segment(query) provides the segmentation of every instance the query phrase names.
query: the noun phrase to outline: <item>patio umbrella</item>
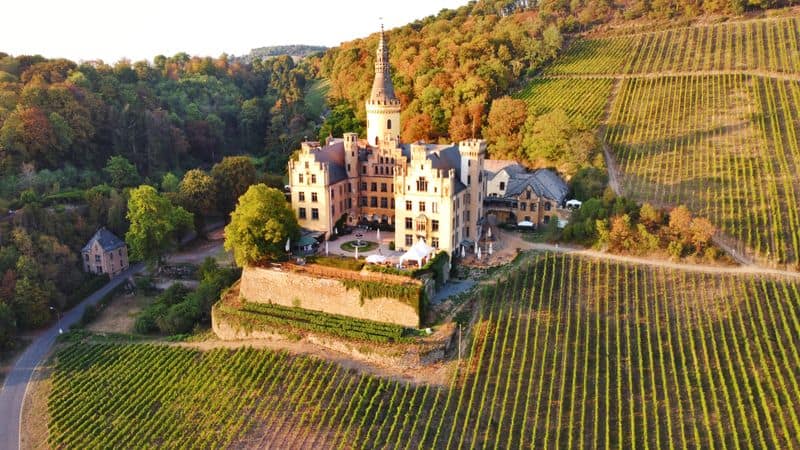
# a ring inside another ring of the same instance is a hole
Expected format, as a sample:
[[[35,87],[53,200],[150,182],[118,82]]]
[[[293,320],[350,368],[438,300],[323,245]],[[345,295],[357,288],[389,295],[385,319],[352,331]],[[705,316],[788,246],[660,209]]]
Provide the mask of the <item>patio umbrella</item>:
[[[462,244],[461,249],[461,256],[463,259],[466,255],[465,248]]]
[[[481,250],[482,249],[478,248],[477,253],[477,259],[480,260],[481,258]]]
[[[334,229],[334,235],[337,235],[338,237],[338,229],[336,226]]]
[[[325,253],[327,257],[329,253],[329,243],[327,240],[325,243]]]
[[[475,253],[477,253],[479,249],[478,244],[478,242],[476,238],[475,245]]]
[[[492,237],[492,232],[491,227],[488,227],[487,233],[487,237],[490,238]]]
[[[288,252],[289,252],[291,247],[290,244],[290,238],[287,238],[287,241],[285,247],[285,251]]]
[[[380,244],[381,240],[380,235],[380,229],[378,229],[376,233],[376,239],[379,244]]]
[[[488,249],[488,254],[491,256],[493,253],[493,245],[490,241]]]
[[[355,247],[355,258],[357,261],[358,257],[358,247]]]

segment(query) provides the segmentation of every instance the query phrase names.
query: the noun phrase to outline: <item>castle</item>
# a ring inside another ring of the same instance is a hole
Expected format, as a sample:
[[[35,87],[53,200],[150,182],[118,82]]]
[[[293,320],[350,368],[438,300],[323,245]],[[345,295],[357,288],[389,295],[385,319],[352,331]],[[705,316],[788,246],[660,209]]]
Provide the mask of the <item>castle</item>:
[[[323,146],[318,142],[303,142],[297,158],[289,162],[288,168],[291,202],[301,227],[331,235],[343,217],[350,226],[365,221],[375,221],[395,226],[395,249],[407,250],[420,238],[434,248],[451,254],[461,244],[469,244],[479,237],[479,223],[483,216],[483,201],[486,194],[486,184],[484,178],[485,140],[472,139],[449,145],[418,143],[405,144],[400,141],[400,121],[401,105],[395,94],[390,74],[390,67],[385,35],[382,29],[375,61],[375,75],[370,97],[366,102],[367,136],[365,141],[354,133],[345,133],[342,138],[329,138]]]

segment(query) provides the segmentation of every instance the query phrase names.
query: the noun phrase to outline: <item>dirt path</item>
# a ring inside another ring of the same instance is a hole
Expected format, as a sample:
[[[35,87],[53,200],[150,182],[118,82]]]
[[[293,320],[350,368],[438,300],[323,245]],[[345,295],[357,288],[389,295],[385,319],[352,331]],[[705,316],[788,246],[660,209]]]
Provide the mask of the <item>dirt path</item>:
[[[679,270],[717,274],[752,275],[762,275],[789,278],[800,279],[800,273],[767,268],[750,265],[730,267],[715,266],[674,262],[660,259],[655,259],[615,254],[599,251],[555,244],[537,243],[532,243],[504,231],[502,238],[515,242],[516,246],[524,250],[537,250],[573,254],[594,258],[633,264],[653,266]]]
[[[789,81],[800,81],[800,74],[788,73],[760,70],[745,70],[722,69],[718,70],[676,71],[665,71],[642,73],[606,73],[570,74],[556,74],[544,75],[537,77],[543,79],[607,79],[611,78],[619,80],[628,79],[648,79],[666,77],[709,76],[736,75],[743,75],[763,77]]]
[[[620,174],[619,170],[610,148],[605,138],[608,121],[610,117],[612,108],[615,103],[622,83],[620,79],[614,79],[609,98],[600,123],[601,123],[597,133],[597,137],[602,146],[608,174],[608,181],[609,185],[615,193],[620,196],[623,195],[619,178]]]
[[[273,339],[251,339],[239,341],[226,341],[215,339],[197,342],[189,342],[175,343],[170,345],[206,351],[219,348],[230,349],[236,349],[244,347],[251,347],[257,349],[267,349],[277,351],[286,351],[295,355],[309,355],[338,364],[345,368],[398,381],[417,384],[430,384],[442,386],[447,386],[448,380],[448,363],[438,362],[429,366],[417,368],[412,371],[388,365],[380,365],[355,359],[353,355],[342,353],[323,346],[314,344],[304,340],[294,341],[277,338]]]

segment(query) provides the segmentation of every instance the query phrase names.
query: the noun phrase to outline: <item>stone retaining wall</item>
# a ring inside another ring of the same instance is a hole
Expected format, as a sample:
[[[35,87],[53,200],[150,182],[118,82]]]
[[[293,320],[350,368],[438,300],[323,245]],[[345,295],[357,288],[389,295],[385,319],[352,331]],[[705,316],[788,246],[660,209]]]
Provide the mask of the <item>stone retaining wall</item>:
[[[420,313],[415,307],[402,300],[385,297],[362,299],[359,289],[347,289],[340,279],[329,278],[303,271],[288,270],[280,267],[271,268],[247,267],[242,272],[240,292],[242,298],[255,303],[271,303],[289,307],[297,307],[369,320],[416,328],[420,326]],[[374,281],[372,275],[365,275],[363,281]],[[360,272],[352,272],[351,279],[357,279]],[[388,277],[383,276],[379,278],[386,280]]]

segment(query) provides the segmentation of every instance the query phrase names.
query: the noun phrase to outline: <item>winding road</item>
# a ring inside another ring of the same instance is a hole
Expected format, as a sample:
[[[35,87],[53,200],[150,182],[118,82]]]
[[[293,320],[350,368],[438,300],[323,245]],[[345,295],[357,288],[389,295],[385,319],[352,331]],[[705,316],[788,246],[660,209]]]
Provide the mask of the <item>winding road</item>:
[[[63,314],[59,323],[54,324],[39,334],[17,360],[7,375],[0,394],[0,448],[7,450],[16,450],[20,448],[20,433],[22,405],[27,391],[28,384],[35,370],[48,354],[56,339],[59,334],[59,324],[65,331],[79,321],[85,308],[89,305],[95,305],[108,293],[125,281],[131,276],[143,270],[144,264],[138,264],[131,267],[85,299],[75,307]]]

